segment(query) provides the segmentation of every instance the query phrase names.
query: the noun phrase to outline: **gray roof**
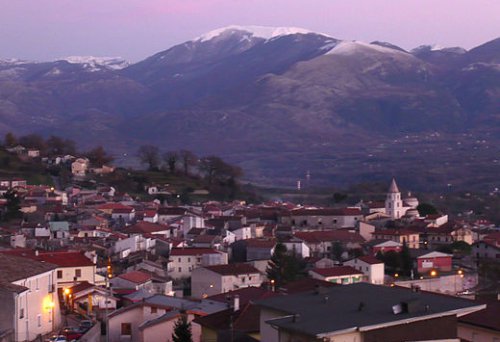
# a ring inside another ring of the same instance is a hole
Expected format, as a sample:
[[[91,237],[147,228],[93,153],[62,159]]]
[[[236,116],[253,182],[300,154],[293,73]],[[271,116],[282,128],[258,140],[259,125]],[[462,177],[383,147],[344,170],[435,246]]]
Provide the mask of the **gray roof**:
[[[414,292],[410,289],[358,283],[353,285],[337,286],[325,289],[318,294],[311,292],[285,296],[272,297],[256,302],[259,306],[282,312],[284,317],[266,321],[275,326],[287,330],[299,332],[307,335],[319,337],[337,332],[362,329],[367,329],[371,326],[386,326],[394,324],[398,321],[404,322],[410,320],[415,320],[429,318],[434,316],[456,314],[457,311],[471,312],[481,309],[483,306],[468,300],[426,292]],[[409,312],[393,314],[393,306],[408,302]]]
[[[37,261],[27,258],[3,254],[0,254],[0,282],[12,282],[30,277],[44,273],[57,268],[56,265],[44,262]]]
[[[195,301],[181,298],[162,295],[154,295],[144,300],[146,303],[172,307],[177,309],[202,311],[208,314],[214,313],[223,310],[227,309],[227,304],[211,300]]]
[[[400,192],[396,183],[395,179],[393,178],[390,185],[388,192],[391,193],[398,193]]]

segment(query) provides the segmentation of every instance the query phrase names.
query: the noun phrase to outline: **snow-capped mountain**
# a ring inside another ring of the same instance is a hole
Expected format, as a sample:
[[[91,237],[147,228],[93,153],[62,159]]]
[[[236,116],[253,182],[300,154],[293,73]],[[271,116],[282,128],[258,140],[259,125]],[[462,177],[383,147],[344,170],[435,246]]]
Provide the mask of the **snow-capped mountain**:
[[[70,56],[68,57],[61,58],[57,60],[61,60],[66,61],[71,64],[78,64],[83,66],[87,71],[93,72],[103,70],[120,70],[125,68],[129,66],[129,62],[124,59],[120,57],[105,57],[83,56]]]
[[[290,35],[303,34],[320,34],[315,32],[306,29],[295,27],[278,27],[256,26],[244,26],[233,25],[229,26],[210,31],[194,39],[193,41],[205,42],[218,37],[230,35],[236,32],[244,32],[246,37],[261,38],[267,40],[278,37]],[[327,36],[328,35],[322,34],[321,35]]]

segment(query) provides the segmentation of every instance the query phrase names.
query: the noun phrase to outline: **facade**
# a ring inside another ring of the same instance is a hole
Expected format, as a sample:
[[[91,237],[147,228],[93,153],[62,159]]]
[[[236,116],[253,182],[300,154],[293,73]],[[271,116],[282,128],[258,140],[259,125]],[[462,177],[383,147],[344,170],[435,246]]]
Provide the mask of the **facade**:
[[[316,268],[309,271],[309,275],[314,279],[322,280],[336,284],[347,285],[357,283],[363,281],[363,273],[354,268],[350,266],[336,266],[338,267],[322,268]]]
[[[10,255],[0,254],[0,299],[2,306],[0,313],[0,332],[9,331],[12,337],[9,341],[31,341],[40,335],[46,335],[60,326],[61,321],[58,298],[56,290],[56,282],[55,275],[56,265],[50,264]]]
[[[71,165],[72,174],[75,176],[85,176],[88,168],[89,166],[89,160],[85,158],[77,158]]]
[[[419,248],[420,241],[418,232],[414,232],[406,229],[383,229],[385,230],[380,230],[373,233],[374,238],[378,240],[389,240],[397,242],[403,244],[405,241],[408,247],[408,248],[417,249]]]
[[[371,256],[362,256],[348,261],[344,262],[344,265],[351,266],[359,271],[363,272],[365,281],[372,284],[379,285],[384,284],[385,266],[383,262]]]
[[[211,266],[197,268],[192,272],[191,281],[192,296],[195,298],[206,298],[206,297],[239,289],[249,287],[257,287],[261,286],[263,280],[260,272],[254,267],[248,264],[240,263],[236,264],[232,264]]]
[[[174,279],[186,278],[190,276],[192,271],[198,267],[214,265],[227,264],[228,260],[228,255],[224,252],[212,249],[200,248],[175,248],[171,250],[168,268],[168,275]]]
[[[417,267],[419,273],[427,273],[433,270],[444,272],[450,272],[452,268],[452,255],[447,254],[435,251],[424,255],[417,258]]]
[[[300,209],[292,210],[289,215],[281,217],[281,223],[292,226],[305,228],[328,229],[352,227],[355,227],[357,223],[363,219],[363,216],[359,208],[343,208],[339,209],[333,208],[326,208],[322,209]]]

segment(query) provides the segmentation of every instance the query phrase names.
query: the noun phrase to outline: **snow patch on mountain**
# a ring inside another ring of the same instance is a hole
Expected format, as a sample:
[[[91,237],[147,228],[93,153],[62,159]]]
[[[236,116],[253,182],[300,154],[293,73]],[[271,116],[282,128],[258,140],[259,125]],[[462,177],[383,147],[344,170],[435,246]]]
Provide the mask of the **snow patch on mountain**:
[[[327,55],[348,55],[352,54],[357,53],[361,50],[371,50],[383,53],[400,54],[409,55],[406,52],[387,47],[382,46],[377,44],[371,44],[359,41],[343,41],[338,44],[332,49],[325,53]]]
[[[111,70],[119,70],[129,66],[129,62],[120,57],[105,57],[83,56],[71,56],[60,59],[67,62],[73,64],[79,64],[83,66],[87,70],[92,72],[99,71],[104,69]]]
[[[217,37],[223,34],[228,33],[237,32],[239,31],[249,33],[251,37],[257,38],[261,38],[267,40],[278,37],[283,36],[298,34],[308,34],[313,33],[322,35],[327,37],[327,35],[319,33],[314,32],[306,29],[295,27],[278,27],[256,26],[244,26],[233,25],[217,29],[204,34],[194,39],[194,41],[205,42]]]
[[[468,51],[460,47],[444,47],[440,45],[436,44],[432,44],[430,45],[422,45],[415,48],[411,50],[412,55],[413,54],[417,54],[422,52],[429,51],[435,52],[438,51],[449,52],[453,53],[462,54],[467,52]]]

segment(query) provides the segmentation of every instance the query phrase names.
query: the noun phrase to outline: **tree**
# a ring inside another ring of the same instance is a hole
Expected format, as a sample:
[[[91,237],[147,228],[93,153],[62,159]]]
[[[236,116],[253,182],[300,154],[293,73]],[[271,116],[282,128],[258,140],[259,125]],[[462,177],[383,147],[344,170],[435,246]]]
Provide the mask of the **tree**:
[[[170,173],[175,173],[177,163],[179,158],[179,154],[175,151],[167,151],[169,152],[165,152],[162,157],[164,161],[167,165],[168,169]]]
[[[291,281],[293,281],[303,276],[305,268],[305,264],[293,253],[291,254],[287,253],[287,248],[282,243],[278,243],[275,248],[267,267],[266,271],[268,279],[274,281],[275,286],[279,287]]]
[[[28,134],[30,135],[26,135],[19,138],[19,144],[20,144],[25,147],[30,148],[37,149],[41,151],[45,151],[46,148],[46,144],[44,138],[37,134]]]
[[[189,174],[189,168],[192,166],[196,165],[198,159],[195,154],[188,150],[180,150],[179,152],[179,156],[181,161],[184,174],[187,175]]]
[[[175,342],[192,342],[191,322],[188,322],[188,318],[186,313],[182,312],[181,315],[176,322],[174,326],[174,330],[172,336],[172,340]]]
[[[17,139],[12,132],[8,132],[5,136],[4,141],[5,146],[8,147],[12,147],[16,145],[17,145]]]
[[[241,168],[229,164],[225,162],[220,158],[215,156],[209,156],[201,159],[199,166],[200,171],[204,173],[207,180],[209,184],[212,184],[215,180],[223,182],[227,181],[231,179],[236,179],[242,176],[242,172]]]
[[[410,275],[413,268],[413,264],[409,249],[407,245],[406,240],[405,241],[404,239],[402,248],[400,253],[401,265],[404,274],[408,276]]]
[[[101,145],[100,145],[91,150],[86,153],[85,154],[90,161],[92,165],[100,167],[107,164],[111,163],[114,159],[112,156],[107,153]]]
[[[417,206],[418,213],[419,212],[420,217],[424,217],[428,215],[433,215],[438,214],[438,212],[436,208],[432,205],[428,203],[422,203]]]
[[[149,170],[151,171],[158,170],[159,162],[159,151],[158,147],[151,145],[141,145],[138,150],[137,155],[139,159],[142,164],[147,164]]]
[[[344,253],[344,249],[343,244],[338,241],[336,241],[332,243],[332,256],[334,260],[338,261],[342,261],[342,254]]]
[[[4,215],[4,219],[7,221],[11,219],[19,218],[22,216],[22,212],[20,210],[20,199],[18,194],[17,191],[13,190],[14,189],[10,189],[4,194],[4,198],[6,199],[6,210]]]
[[[53,135],[46,140],[46,151],[47,155],[51,156],[66,155],[76,155],[76,145],[74,141],[70,139],[63,139],[59,137]]]

